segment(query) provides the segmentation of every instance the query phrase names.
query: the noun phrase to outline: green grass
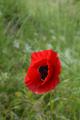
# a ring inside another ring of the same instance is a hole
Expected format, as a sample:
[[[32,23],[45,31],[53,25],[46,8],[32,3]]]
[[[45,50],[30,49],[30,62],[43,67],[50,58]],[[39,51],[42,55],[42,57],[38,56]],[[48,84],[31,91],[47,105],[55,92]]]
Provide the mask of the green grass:
[[[22,0],[24,1],[18,0],[0,0],[0,120],[80,120],[80,1],[78,0],[43,0],[45,1],[41,0],[40,1],[36,0]],[[54,90],[49,93],[42,95],[36,95],[28,90],[25,86],[24,83],[24,78],[28,68],[30,61],[30,55],[32,51],[36,51],[44,49],[51,49],[55,50],[59,53],[62,63],[61,83],[57,86],[55,90]]]

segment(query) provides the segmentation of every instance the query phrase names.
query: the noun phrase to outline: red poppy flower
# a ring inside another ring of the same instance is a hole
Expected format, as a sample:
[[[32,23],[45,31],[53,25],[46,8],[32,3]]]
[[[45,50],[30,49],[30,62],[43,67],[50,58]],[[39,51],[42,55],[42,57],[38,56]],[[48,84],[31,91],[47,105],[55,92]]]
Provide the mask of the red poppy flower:
[[[51,90],[52,88],[53,90],[60,81],[59,79],[59,75],[61,70],[61,66],[60,59],[59,61],[58,55],[55,51],[51,50],[42,50],[44,51],[34,52],[32,53],[31,60],[31,64],[29,68],[28,67],[28,71],[25,78],[25,83],[28,88],[33,92],[37,94],[42,94]]]

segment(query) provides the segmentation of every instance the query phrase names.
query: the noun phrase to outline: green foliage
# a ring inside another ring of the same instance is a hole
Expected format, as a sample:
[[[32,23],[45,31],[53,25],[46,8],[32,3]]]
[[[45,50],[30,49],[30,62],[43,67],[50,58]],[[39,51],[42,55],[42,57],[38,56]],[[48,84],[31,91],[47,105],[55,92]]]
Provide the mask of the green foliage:
[[[72,1],[66,0],[39,0],[41,1],[35,0],[5,0],[0,0],[0,120],[79,120],[80,118],[80,6],[80,1],[78,0],[70,0]],[[30,53],[33,51],[39,50],[43,50],[44,49],[51,49],[56,50],[59,54],[62,62],[62,66],[61,83],[57,86],[55,90],[54,90],[49,93],[42,95],[36,95],[32,93],[25,87],[24,83],[24,79],[30,60]]]

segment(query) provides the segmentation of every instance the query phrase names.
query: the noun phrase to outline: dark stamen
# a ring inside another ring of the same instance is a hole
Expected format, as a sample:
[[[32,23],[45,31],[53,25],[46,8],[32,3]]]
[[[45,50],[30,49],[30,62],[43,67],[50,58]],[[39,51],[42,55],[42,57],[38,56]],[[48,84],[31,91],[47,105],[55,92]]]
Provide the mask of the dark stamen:
[[[41,66],[39,67],[39,71],[41,75],[41,79],[44,80],[45,80],[46,76],[47,78],[48,72],[48,66],[47,65],[45,66]]]

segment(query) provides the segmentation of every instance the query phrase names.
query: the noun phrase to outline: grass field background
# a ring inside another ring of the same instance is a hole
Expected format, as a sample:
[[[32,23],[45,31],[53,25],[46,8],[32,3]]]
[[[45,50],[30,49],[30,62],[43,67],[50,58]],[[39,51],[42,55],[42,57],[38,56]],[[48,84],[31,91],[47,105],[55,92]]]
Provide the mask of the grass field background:
[[[0,0],[0,120],[80,120],[80,0]],[[36,95],[28,90],[25,86],[24,83],[24,78],[28,68],[30,61],[30,56],[31,52],[36,51],[43,50],[45,49],[52,49],[58,52],[59,53],[62,64],[62,70],[61,77],[60,75],[61,80],[60,84],[57,86],[55,90],[53,90],[49,93],[41,95]]]

